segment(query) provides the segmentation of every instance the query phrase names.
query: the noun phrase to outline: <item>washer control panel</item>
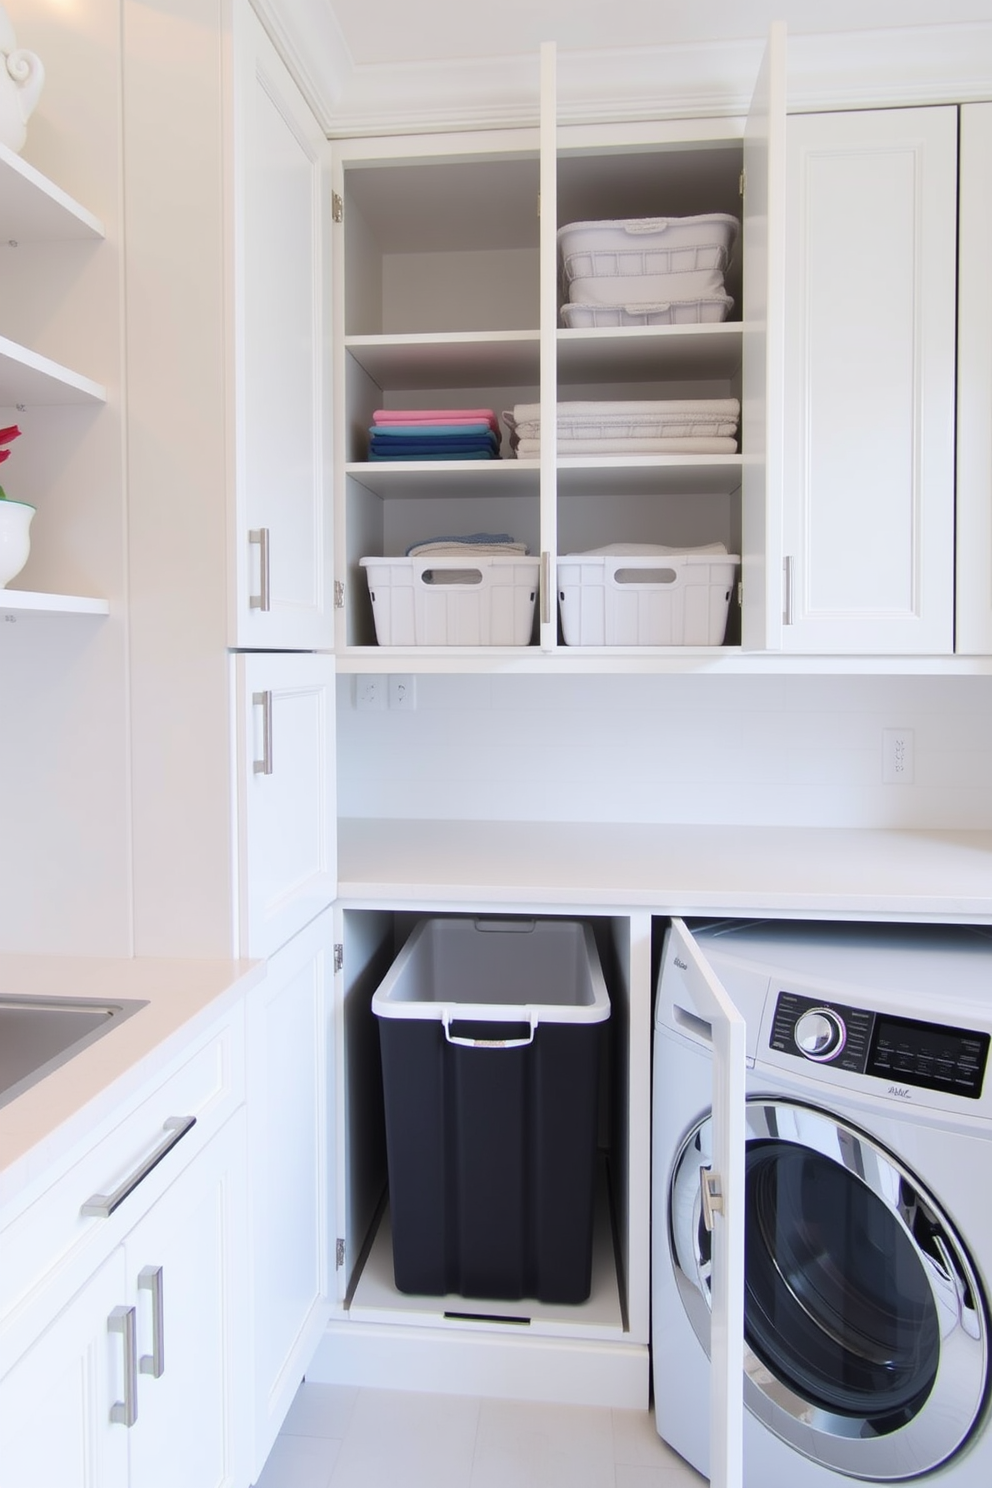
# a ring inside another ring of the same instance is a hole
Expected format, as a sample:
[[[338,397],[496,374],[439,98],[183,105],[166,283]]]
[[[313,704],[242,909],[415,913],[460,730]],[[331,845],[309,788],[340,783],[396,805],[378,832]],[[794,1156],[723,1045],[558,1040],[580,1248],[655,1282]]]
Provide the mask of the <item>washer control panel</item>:
[[[832,1067],[972,1099],[980,1098],[990,1045],[990,1034],[836,1004],[781,989],[778,994],[769,1040],[770,1047],[778,1052]]]

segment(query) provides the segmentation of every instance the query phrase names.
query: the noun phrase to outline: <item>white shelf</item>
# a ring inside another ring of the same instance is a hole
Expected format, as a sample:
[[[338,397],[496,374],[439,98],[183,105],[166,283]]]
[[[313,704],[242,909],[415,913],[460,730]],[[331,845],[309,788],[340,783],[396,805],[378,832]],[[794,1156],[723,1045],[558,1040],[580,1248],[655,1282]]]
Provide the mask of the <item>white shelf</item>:
[[[106,400],[106,392],[103,386],[63,366],[0,335],[0,406],[103,404]]]
[[[109,613],[109,602],[98,598],[5,589],[0,589],[0,613],[31,612],[35,613],[105,615]]]
[[[450,334],[411,334],[399,336],[350,336],[345,339],[346,353],[353,357],[381,388],[426,389],[433,387],[477,386],[514,384],[533,385],[539,381],[539,331],[473,332]]]
[[[558,382],[665,380],[678,379],[732,379],[740,373],[742,354],[742,323],[727,323],[678,326],[569,329],[557,331]]]
[[[616,495],[724,495],[732,493],[740,487],[742,479],[742,459],[740,455],[660,455],[644,456],[563,457],[558,460],[558,497],[611,494]]]
[[[392,498],[418,498],[450,496],[461,500],[467,497],[537,495],[539,487],[539,460],[439,461],[398,461],[354,462],[345,466],[346,474],[375,495]]]
[[[102,222],[7,147],[0,143],[0,241],[21,243],[73,239],[102,239],[105,235]]]

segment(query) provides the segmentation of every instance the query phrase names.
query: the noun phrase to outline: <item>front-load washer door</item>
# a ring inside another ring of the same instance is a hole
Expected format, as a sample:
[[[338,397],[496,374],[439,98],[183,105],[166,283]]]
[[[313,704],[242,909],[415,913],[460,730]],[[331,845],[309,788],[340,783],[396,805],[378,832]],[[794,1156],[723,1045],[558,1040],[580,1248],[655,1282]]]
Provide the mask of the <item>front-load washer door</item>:
[[[988,1391],[988,1308],[966,1249],[931,1193],[896,1158],[855,1127],[814,1107],[775,1098],[750,1098],[747,1103],[745,1253],[745,1404],[768,1428],[798,1451],[842,1473],[876,1482],[918,1477],[947,1461],[964,1445],[983,1411]],[[698,1123],[683,1143],[674,1168],[670,1197],[670,1241],[679,1289],[696,1334],[709,1350],[709,1237],[700,1210],[700,1170],[710,1166],[710,1118]]]

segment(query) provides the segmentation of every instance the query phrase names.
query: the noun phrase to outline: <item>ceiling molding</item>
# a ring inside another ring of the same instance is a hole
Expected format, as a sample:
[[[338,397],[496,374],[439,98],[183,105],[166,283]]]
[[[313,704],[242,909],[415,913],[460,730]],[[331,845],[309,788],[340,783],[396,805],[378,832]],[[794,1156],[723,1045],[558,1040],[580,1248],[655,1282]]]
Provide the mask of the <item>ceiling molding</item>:
[[[513,55],[411,64],[356,65],[327,0],[251,0],[329,137],[342,137],[529,126],[538,122],[538,56]],[[992,26],[991,22],[790,37],[788,45],[788,107],[795,112],[979,100],[992,97]],[[558,49],[558,114],[563,123],[592,123],[657,118],[738,116],[746,113],[764,44],[758,40],[586,52]]]

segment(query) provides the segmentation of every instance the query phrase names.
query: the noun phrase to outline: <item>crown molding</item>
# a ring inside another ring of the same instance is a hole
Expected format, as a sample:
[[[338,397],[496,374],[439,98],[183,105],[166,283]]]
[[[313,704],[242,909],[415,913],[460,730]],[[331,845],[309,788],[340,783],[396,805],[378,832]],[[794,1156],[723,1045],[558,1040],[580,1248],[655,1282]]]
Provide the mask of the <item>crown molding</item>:
[[[355,65],[328,0],[251,0],[329,138],[533,126],[539,117],[538,57],[511,55],[411,64]],[[788,107],[792,112],[963,102],[992,98],[992,22],[988,23],[792,36],[788,43]],[[594,123],[659,118],[739,116],[746,113],[765,42],[761,40],[660,47],[558,52],[557,79],[559,117],[562,123]]]

